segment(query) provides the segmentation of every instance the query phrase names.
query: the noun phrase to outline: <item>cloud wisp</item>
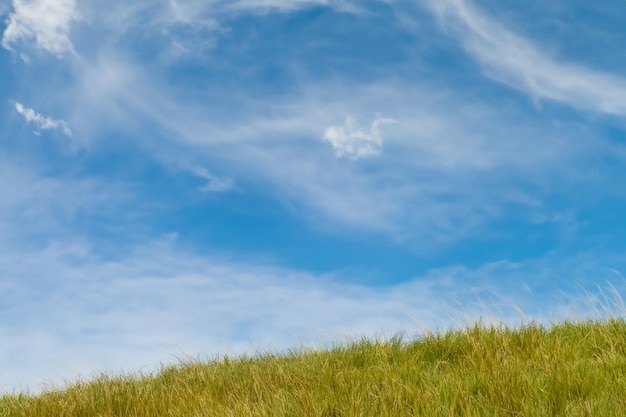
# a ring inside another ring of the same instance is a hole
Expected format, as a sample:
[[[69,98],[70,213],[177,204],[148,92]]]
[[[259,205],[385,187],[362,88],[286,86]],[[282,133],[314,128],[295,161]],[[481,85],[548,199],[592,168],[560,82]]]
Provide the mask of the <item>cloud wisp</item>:
[[[289,12],[308,7],[321,6],[332,7],[341,12],[356,13],[361,10],[350,0],[233,0],[221,1],[221,2],[227,9],[238,10],[280,11],[285,12]]]
[[[206,180],[206,184],[200,188],[201,191],[215,193],[224,192],[230,190],[235,186],[235,182],[232,178],[224,177],[219,177],[214,175],[205,168],[201,167],[190,167],[189,170],[195,175],[205,180]]]
[[[177,249],[175,241],[169,237],[130,250],[120,258],[101,261],[88,245],[74,242],[54,242],[42,251],[17,253],[7,247],[8,243],[0,240],[1,303],[0,335],[11,343],[0,363],[0,391],[21,384],[35,390],[44,382],[59,383],[59,376],[74,379],[95,370],[118,373],[121,368],[130,373],[140,369],[152,371],[158,363],[170,363],[178,355],[255,353],[261,346],[263,350],[291,348],[300,344],[308,347],[343,341],[346,337],[385,336],[404,330],[411,334],[454,324],[461,326],[484,315],[511,323],[531,317],[548,320],[550,312],[539,310],[540,317],[535,316],[535,308],[542,300],[527,301],[535,296],[522,284],[529,276],[547,273],[545,285],[555,273],[541,264],[518,264],[504,261],[484,265],[474,269],[457,266],[433,270],[400,284],[375,287],[345,282],[337,275],[319,275],[267,265],[228,260],[219,256],[196,256]],[[495,285],[516,280],[517,285]],[[553,314],[567,314],[557,308]]]
[[[20,102],[16,102],[15,107],[16,111],[22,115],[25,118],[26,122],[34,124],[37,130],[33,133],[39,135],[39,130],[59,129],[67,136],[71,137],[72,133],[64,120],[56,120],[42,115],[38,113],[33,109],[24,107]]]
[[[508,195],[529,193],[519,190],[546,171],[557,172],[549,183],[542,178],[541,189],[554,191],[574,160],[582,155],[597,155],[608,150],[603,143],[581,143],[572,130],[557,131],[526,114],[515,114],[515,109],[474,102],[461,91],[424,79],[379,78],[362,83],[346,76],[342,82],[298,76],[288,95],[266,98],[246,88],[224,89],[204,79],[211,97],[220,97],[219,109],[215,100],[183,99],[198,94],[180,78],[174,87],[163,82],[172,62],[151,61],[150,67],[131,58],[130,52],[118,53],[103,47],[96,60],[81,67],[73,93],[76,103],[71,119],[72,128],[81,138],[103,136],[113,127],[141,145],[144,152],[161,155],[172,152],[159,150],[174,147],[188,160],[191,154],[195,166],[209,167],[209,173],[194,174],[207,180],[205,191],[226,190],[234,185],[226,178],[213,178],[213,166],[226,166],[238,185],[263,188],[265,194],[298,208],[296,213],[319,224],[330,220],[335,226],[379,232],[398,238],[398,230],[408,231],[421,242],[456,242],[485,231],[480,229],[509,212]],[[147,7],[144,2],[133,15],[149,22],[132,20],[132,27],[151,27],[163,17],[139,12]],[[236,27],[237,19],[222,11],[213,18],[232,27],[233,34],[244,29]],[[186,13],[179,18],[192,26],[207,19],[206,14]],[[209,6],[194,2],[177,2],[177,7],[204,12]],[[291,53],[276,58],[283,68],[293,67]],[[391,118],[365,119],[380,112],[402,122],[390,126]],[[534,213],[545,208],[539,203],[519,213]],[[134,35],[126,25],[115,39]],[[350,118],[338,124],[337,116],[358,115],[360,122]],[[244,72],[263,73],[267,69],[261,64]],[[345,57],[358,64],[362,57]],[[213,59],[225,59],[215,50]],[[285,44],[286,52],[298,46]],[[453,202],[464,202],[462,211]],[[232,77],[241,75],[233,68]],[[534,195],[535,203],[544,197]]]
[[[13,0],[14,11],[9,15],[8,24],[2,38],[2,46],[9,50],[14,50],[13,45],[21,41],[34,41],[38,48],[60,57],[66,54],[74,54],[74,48],[69,36],[71,23],[79,18],[76,9],[76,0]]]
[[[426,4],[438,17],[442,25],[458,39],[470,55],[474,57],[483,67],[488,76],[511,87],[525,92],[535,99],[548,99],[583,110],[620,116],[626,116],[626,80],[615,75],[598,71],[551,57],[531,41],[506,28],[500,23],[482,12],[468,0],[429,0]]]

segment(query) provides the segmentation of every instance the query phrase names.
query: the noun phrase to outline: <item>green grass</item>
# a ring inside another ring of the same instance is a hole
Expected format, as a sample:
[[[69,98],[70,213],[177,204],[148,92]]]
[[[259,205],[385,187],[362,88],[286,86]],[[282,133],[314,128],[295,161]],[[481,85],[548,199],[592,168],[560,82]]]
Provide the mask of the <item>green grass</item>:
[[[224,358],[205,362],[191,361],[163,369],[159,374],[116,377],[103,375],[92,380],[73,384],[62,391],[31,395],[17,393],[0,397],[0,417],[87,417],[156,416],[187,417],[214,416],[317,416],[321,417],[364,416],[626,416],[626,322],[620,318],[584,322],[566,322],[547,327],[532,322],[516,328],[478,324],[469,327],[409,339],[399,336],[382,341],[364,340],[320,351],[301,351],[284,354],[263,354],[252,357]]]

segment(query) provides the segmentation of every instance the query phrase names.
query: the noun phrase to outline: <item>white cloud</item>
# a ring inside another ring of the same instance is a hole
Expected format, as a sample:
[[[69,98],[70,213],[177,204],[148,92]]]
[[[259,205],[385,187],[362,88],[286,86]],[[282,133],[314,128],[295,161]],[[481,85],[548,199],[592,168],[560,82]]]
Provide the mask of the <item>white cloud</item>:
[[[207,169],[200,167],[190,167],[191,171],[196,175],[201,178],[202,178],[208,182],[204,186],[200,188],[201,191],[212,192],[223,192],[232,189],[234,186],[234,180],[231,178],[221,178],[210,173]]]
[[[549,259],[516,263],[504,261],[485,264],[474,269],[456,265],[429,271],[404,283],[381,287],[342,282],[346,277],[321,275],[266,265],[230,260],[215,254],[198,256],[177,249],[171,236],[129,249],[121,258],[100,260],[88,244],[77,242],[52,243],[44,250],[16,252],[5,238],[0,235],[0,303],[0,330],[5,354],[0,357],[0,391],[16,389],[21,383],[36,389],[39,383],[99,371],[117,372],[150,371],[175,360],[174,355],[212,353],[253,353],[258,349],[280,349],[340,342],[347,336],[391,334],[404,329],[410,335],[425,330],[463,324],[482,315],[511,323],[532,317],[545,322],[555,317],[589,311],[569,309],[557,295],[533,294],[533,288],[549,286],[568,292],[574,289],[580,268],[587,265],[586,273],[602,271],[605,264],[620,265],[606,260],[573,259],[569,265],[556,264]],[[623,288],[613,274],[603,275]],[[579,284],[589,286],[589,277]]]
[[[541,191],[558,192],[558,185],[577,175],[577,158],[595,157],[611,151],[605,141],[588,142],[574,128],[547,126],[512,109],[481,106],[451,91],[435,90],[425,82],[379,81],[366,87],[347,83],[311,83],[297,96],[270,102],[244,97],[229,104],[234,109],[229,117],[222,117],[212,107],[182,101],[158,84],[149,72],[116,58],[89,67],[82,84],[77,85],[76,96],[83,100],[72,118],[75,130],[99,135],[111,128],[124,129],[167,164],[177,163],[167,156],[174,145],[178,159],[192,159],[195,166],[227,166],[239,183],[265,187],[272,197],[298,207],[298,213],[322,229],[331,219],[333,228],[340,226],[384,233],[431,247],[452,242],[483,231],[489,220],[507,215],[505,209],[510,203],[520,207],[519,189],[542,177],[539,173],[551,172],[552,183],[541,179]],[[363,126],[351,121],[337,127],[334,115],[359,114],[376,114],[382,103],[401,122],[393,126],[393,141],[386,141],[380,126],[386,119],[378,118]],[[376,169],[365,169],[366,164],[347,164],[340,158],[329,159],[326,145],[334,145],[320,133],[320,126],[329,126],[330,139],[335,140],[335,152],[343,158],[373,157],[385,146],[385,158],[373,158]],[[135,120],[149,120],[156,134],[147,136]],[[526,210],[529,215],[546,214],[547,208],[540,205]]]
[[[314,6],[325,6],[332,7],[339,11],[351,13],[357,13],[361,10],[353,2],[346,0],[233,0],[222,1],[226,8],[240,10],[275,10],[288,12],[297,10],[302,8]]]
[[[2,46],[9,50],[13,49],[11,45],[20,41],[29,41],[34,40],[38,47],[60,57],[67,53],[74,53],[72,42],[69,38],[70,25],[72,21],[77,19],[78,15],[75,9],[76,0],[13,0],[14,13],[9,14],[8,25],[4,32],[2,40]]]
[[[49,117],[45,117],[42,115],[29,108],[25,108],[21,103],[17,102],[15,105],[17,112],[24,116],[25,120],[30,123],[32,123],[36,126],[38,130],[59,129],[67,136],[71,136],[72,134],[65,121],[61,120],[55,120]],[[39,134],[39,132],[35,130],[35,134]]]
[[[480,11],[465,0],[429,0],[427,3],[440,19],[441,23],[455,34],[466,50],[482,64],[489,76],[514,88],[524,91],[536,99],[544,98],[560,102],[581,109],[621,116],[626,116],[626,80],[610,74],[600,72],[578,65],[561,61],[549,56],[530,41],[509,30]]]
[[[99,261],[87,245],[73,242],[54,243],[42,251],[16,253],[9,249],[8,242],[0,241],[1,302],[0,329],[7,360],[0,360],[0,388],[15,388],[18,383],[33,385],[51,377],[66,376],[69,369],[84,375],[91,371],[154,369],[159,362],[169,362],[182,351],[196,356],[204,351],[222,353],[252,351],[256,348],[280,349],[342,340],[342,333],[354,336],[379,332],[390,333],[404,329],[413,332],[421,329],[411,315],[430,327],[448,322],[446,314],[457,296],[460,303],[472,292],[467,284],[461,286],[457,278],[474,277],[482,272],[457,269],[435,271],[424,277],[389,288],[369,288],[361,285],[341,283],[331,276],[323,276],[268,266],[237,263],[214,257],[199,257],[177,251],[169,238],[164,241],[136,248],[120,259]]]
[[[379,125],[386,123],[394,123],[394,119],[383,118],[377,117],[372,123],[369,130],[360,130],[353,118],[347,117],[344,126],[330,126],[325,129],[323,138],[331,144],[337,157],[350,159],[354,160],[367,158],[379,155],[383,145],[383,140],[379,131]]]
[[[101,181],[92,177],[52,176],[42,175],[38,168],[46,168],[17,163],[10,156],[0,151],[0,187],[2,194],[0,201],[0,234],[5,242],[9,242],[14,251],[22,242],[31,240],[34,245],[46,244],[45,236],[53,236],[61,240],[74,232],[71,226],[79,213],[92,215],[96,213],[110,216],[120,222],[126,213],[125,206],[131,199],[129,190],[123,185],[117,184],[113,181]],[[143,210],[141,202],[133,200],[133,211]]]
[[[120,370],[154,369],[159,362],[169,362],[182,351],[195,355],[205,351],[222,353],[254,351],[255,347],[274,349],[328,341],[325,336],[341,341],[342,331],[354,335],[382,331],[395,331],[412,325],[407,309],[432,326],[437,313],[436,295],[438,288],[455,291],[450,284],[435,281],[414,283],[410,286],[419,296],[397,298],[401,291],[374,290],[356,285],[341,284],[328,277],[260,265],[236,264],[222,259],[193,256],[175,251],[168,240],[131,251],[127,257],[113,261],[97,261],[86,245],[67,243],[59,244],[38,253],[2,251],[0,265],[3,309],[0,313],[2,339],[11,341],[5,348],[11,361],[0,361],[0,388],[13,388],[19,383],[32,385],[52,377],[67,376],[68,370],[85,374],[93,370]],[[30,255],[35,262],[26,262]]]
[[[450,242],[481,231],[494,217],[503,216],[511,191],[540,177],[539,173],[550,171],[552,182],[542,181],[542,190],[557,189],[556,184],[567,180],[564,170],[575,167],[575,158],[607,152],[606,142],[583,142],[568,125],[558,131],[506,107],[494,109],[463,97],[463,92],[438,88],[427,79],[406,81],[378,80],[365,85],[345,80],[341,82],[314,82],[303,78],[292,96],[269,101],[249,96],[244,90],[224,96],[223,108],[230,108],[227,116],[210,103],[191,103],[159,80],[158,72],[129,59],[127,55],[104,49],[94,61],[81,60],[81,79],[68,94],[76,98],[73,110],[64,110],[76,135],[89,138],[104,137],[114,129],[124,131],[152,155],[168,153],[172,144],[184,155],[191,155],[197,166],[227,166],[239,184],[250,183],[266,188],[273,198],[298,207],[298,214],[319,225],[332,221],[332,227],[345,226],[371,231],[382,231],[396,237],[398,232],[410,233],[420,241]],[[386,114],[403,122],[385,129],[393,129],[393,141],[386,141],[388,133],[379,126],[385,119],[338,122],[335,115],[373,115],[383,107]],[[209,7],[196,2],[179,0],[178,4],[186,14],[177,17],[184,21]],[[233,185],[228,178],[206,178],[206,191],[224,190]],[[137,7],[135,18],[145,20],[147,3],[139,4],[115,3],[121,9]],[[346,164],[342,159],[369,158],[370,164]],[[327,158],[331,145],[339,159]],[[385,158],[374,158],[385,145]],[[534,215],[543,208],[532,208]],[[161,7],[171,9],[165,1]],[[461,216],[458,206],[465,207]],[[491,187],[481,186],[487,180]]]

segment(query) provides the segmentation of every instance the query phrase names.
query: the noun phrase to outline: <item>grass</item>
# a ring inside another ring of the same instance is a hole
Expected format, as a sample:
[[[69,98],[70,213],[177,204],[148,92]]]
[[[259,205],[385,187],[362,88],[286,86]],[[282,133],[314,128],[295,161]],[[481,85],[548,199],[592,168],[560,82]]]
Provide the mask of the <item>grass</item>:
[[[479,323],[462,329],[425,335],[410,339],[399,335],[383,341],[365,339],[320,351],[301,350],[285,354],[262,354],[252,357],[224,358],[203,362],[189,360],[153,375],[101,376],[91,381],[78,382],[61,391],[32,395],[20,393],[0,397],[0,417],[119,417],[290,416],[296,417],[441,416],[625,416],[626,410],[626,320],[614,318],[604,320],[562,323],[547,327],[532,322],[515,328]]]

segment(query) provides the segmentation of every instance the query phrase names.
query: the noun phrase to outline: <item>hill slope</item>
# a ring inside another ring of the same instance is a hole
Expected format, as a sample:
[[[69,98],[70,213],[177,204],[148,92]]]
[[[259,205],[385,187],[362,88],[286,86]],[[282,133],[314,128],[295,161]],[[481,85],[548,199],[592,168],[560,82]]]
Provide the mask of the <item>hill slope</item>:
[[[323,351],[301,351],[283,355],[260,355],[256,357],[226,358],[205,363],[187,363],[165,369],[153,376],[101,377],[89,382],[78,383],[61,392],[50,392],[35,396],[20,394],[0,398],[0,417],[68,417],[169,416],[173,417],[228,416],[318,416],[322,417],[393,416],[626,416],[626,322],[620,318],[605,321],[565,322],[549,328],[531,323],[516,329],[478,324],[465,329],[419,337],[411,340],[399,336],[383,342],[365,340]]]

